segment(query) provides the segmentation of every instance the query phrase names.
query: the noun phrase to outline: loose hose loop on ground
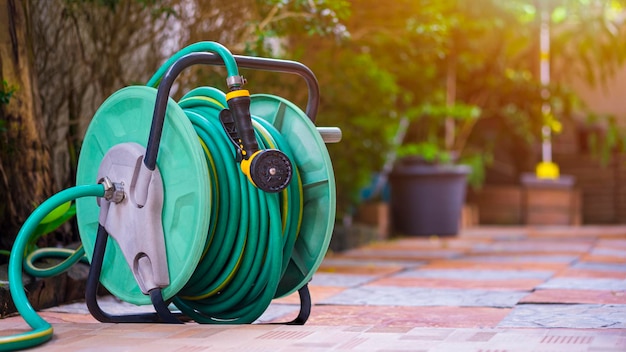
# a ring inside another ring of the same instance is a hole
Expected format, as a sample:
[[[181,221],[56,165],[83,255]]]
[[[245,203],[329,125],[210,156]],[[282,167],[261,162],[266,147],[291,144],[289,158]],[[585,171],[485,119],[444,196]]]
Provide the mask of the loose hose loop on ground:
[[[12,249],[9,264],[9,273],[10,290],[13,301],[24,320],[32,327],[32,331],[17,335],[0,337],[0,351],[30,348],[49,340],[52,336],[52,326],[40,317],[29,302],[26,295],[22,281],[22,266],[25,248],[36,228],[46,216],[64,203],[84,197],[101,197],[105,193],[102,185],[96,185],[78,186],[61,191],[41,204],[29,217],[22,227],[17,236]]]

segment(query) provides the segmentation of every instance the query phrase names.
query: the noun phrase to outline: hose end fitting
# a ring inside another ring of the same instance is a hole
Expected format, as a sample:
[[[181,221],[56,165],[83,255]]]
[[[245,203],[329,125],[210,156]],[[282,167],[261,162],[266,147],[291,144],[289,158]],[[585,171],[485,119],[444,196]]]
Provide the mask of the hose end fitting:
[[[98,183],[104,185],[104,194],[103,198],[108,201],[116,204],[120,203],[124,200],[125,196],[124,189],[124,185],[121,183],[115,183],[111,181],[109,177],[105,176],[98,181]]]
[[[230,90],[235,89],[241,89],[239,88],[246,84],[246,79],[242,76],[237,75],[235,76],[231,76],[227,77],[226,81],[227,85]]]

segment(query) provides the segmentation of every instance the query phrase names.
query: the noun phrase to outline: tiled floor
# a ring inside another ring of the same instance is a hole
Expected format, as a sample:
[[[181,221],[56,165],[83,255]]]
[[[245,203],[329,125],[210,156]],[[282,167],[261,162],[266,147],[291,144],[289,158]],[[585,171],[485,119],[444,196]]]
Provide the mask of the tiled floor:
[[[305,326],[261,324],[291,320],[299,310],[297,295],[275,300],[256,325],[212,326],[189,323],[183,326],[148,324],[98,324],[86,311],[83,303],[48,310],[42,314],[55,328],[55,338],[40,349],[48,351],[295,351],[353,350],[358,351],[590,351],[626,351],[626,227],[524,228],[481,228],[468,229],[455,238],[406,238],[376,243],[342,253],[329,254],[310,284],[313,305],[310,318]],[[27,330],[27,325],[18,317],[0,320],[0,336]],[[128,311],[132,308],[108,298],[101,301],[105,310]]]

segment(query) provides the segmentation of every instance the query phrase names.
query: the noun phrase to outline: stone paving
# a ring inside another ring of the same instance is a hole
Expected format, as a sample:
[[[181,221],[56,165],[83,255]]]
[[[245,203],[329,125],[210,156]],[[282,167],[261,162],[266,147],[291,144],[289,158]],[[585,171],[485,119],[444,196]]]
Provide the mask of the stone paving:
[[[41,314],[54,325],[55,338],[39,349],[50,351],[306,351],[344,350],[349,351],[510,351],[626,351],[626,227],[585,226],[554,228],[506,228],[480,227],[466,230],[454,238],[404,238],[378,242],[341,253],[329,253],[310,284],[313,305],[310,318],[305,326],[290,326],[265,323],[290,321],[299,310],[297,295],[277,299],[255,325],[212,326],[189,323],[182,326],[151,324],[99,324],[87,313],[83,303],[49,309]],[[112,313],[151,309],[147,307],[134,307],[109,297],[102,299],[101,306]],[[28,327],[18,316],[0,320],[0,335],[24,331]]]

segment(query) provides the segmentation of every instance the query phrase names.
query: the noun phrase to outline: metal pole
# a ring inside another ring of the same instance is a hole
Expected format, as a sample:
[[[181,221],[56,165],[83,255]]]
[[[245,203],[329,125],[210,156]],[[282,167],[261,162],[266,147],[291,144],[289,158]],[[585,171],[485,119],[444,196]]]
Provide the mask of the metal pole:
[[[551,111],[551,107],[549,103],[550,92],[548,87],[550,83],[550,13],[547,8],[543,7],[541,14],[540,43],[540,82],[542,86],[541,95],[543,101],[541,110],[543,118],[550,115]],[[551,127],[545,121],[542,130],[542,162],[552,163]]]

